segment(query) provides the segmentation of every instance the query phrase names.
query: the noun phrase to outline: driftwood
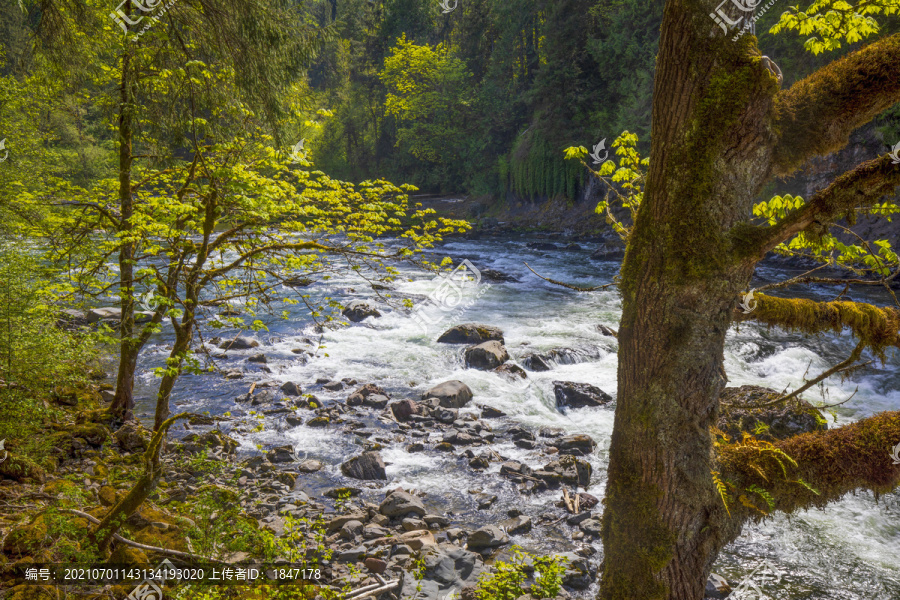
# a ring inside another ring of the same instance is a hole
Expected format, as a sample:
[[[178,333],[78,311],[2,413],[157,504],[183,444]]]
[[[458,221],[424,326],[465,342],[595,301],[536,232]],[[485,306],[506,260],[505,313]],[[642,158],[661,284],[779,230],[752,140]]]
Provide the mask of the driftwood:
[[[216,563],[225,565],[227,562],[193,554],[150,545],[139,543],[125,538],[119,534],[115,533],[111,537],[120,543],[140,549],[156,552],[190,560],[197,561]],[[95,524],[100,524],[100,520],[93,516],[80,510],[62,508],[58,511],[70,513],[85,519]]]
[[[359,600],[367,596],[372,595],[376,596],[385,592],[391,591],[399,587],[400,583],[399,579],[394,581],[389,581],[383,584],[381,583],[371,584],[350,592],[345,598],[344,600]]]

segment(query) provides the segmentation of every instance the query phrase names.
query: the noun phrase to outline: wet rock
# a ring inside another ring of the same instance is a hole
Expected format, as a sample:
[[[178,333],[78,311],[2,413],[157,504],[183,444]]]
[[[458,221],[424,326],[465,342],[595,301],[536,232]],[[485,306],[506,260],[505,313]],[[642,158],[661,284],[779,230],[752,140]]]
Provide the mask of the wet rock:
[[[590,436],[583,434],[562,437],[553,443],[558,449],[561,454],[569,454],[573,456],[585,456],[591,454],[596,447],[596,444]]]
[[[579,528],[587,535],[594,537],[599,537],[601,532],[601,523],[598,519],[590,518],[580,523]]]
[[[533,527],[533,523],[531,518],[527,516],[516,516],[516,517],[502,521],[499,526],[509,534],[514,535],[519,535],[529,533]]]
[[[389,398],[389,394],[384,390],[371,382],[360,387],[356,390],[347,398],[346,402],[348,406],[357,406],[364,405],[369,398],[373,396],[379,396],[385,399]]]
[[[554,393],[558,409],[572,408],[595,407],[603,406],[613,400],[612,397],[596,387],[586,383],[582,383],[558,381],[553,381]]]
[[[458,344],[478,344],[493,340],[504,343],[503,331],[496,327],[474,323],[468,323],[459,325],[451,328],[446,331],[436,340],[441,343]]]
[[[323,388],[329,391],[339,391],[344,388],[344,384],[340,381],[330,381],[323,384]]]
[[[300,385],[294,382],[286,382],[279,388],[283,392],[285,396],[294,397],[300,396],[302,392]]]
[[[598,332],[605,336],[610,337],[617,338],[618,334],[617,331],[607,326],[601,324],[597,326]]]
[[[519,282],[518,278],[494,269],[484,268],[480,271],[483,280],[490,282],[502,283],[509,282]]]
[[[555,244],[547,242],[530,242],[526,244],[527,247],[535,250],[548,251],[558,250],[559,248]]]
[[[324,468],[324,462],[314,459],[308,459],[301,462],[297,468],[301,472],[305,473],[309,473],[316,472]]]
[[[129,420],[113,434],[120,448],[127,452],[146,449],[151,437],[151,433],[135,420]]]
[[[406,451],[410,453],[421,452],[425,450],[425,445],[419,442],[414,443],[410,444],[406,447]]]
[[[533,471],[528,465],[514,461],[509,461],[502,464],[500,470],[501,475],[513,477],[520,476],[530,476]]]
[[[478,345],[469,347],[465,351],[465,363],[467,368],[472,368],[482,370],[490,370],[498,367],[510,359],[507,351],[503,344],[498,341],[492,340]]]
[[[356,300],[351,302],[343,309],[342,314],[348,319],[353,322],[360,322],[369,317],[377,318],[382,316],[380,312],[363,301]]]
[[[264,353],[258,353],[250,356],[247,360],[252,363],[267,364],[267,359]]]
[[[362,491],[360,488],[349,486],[342,486],[344,487],[333,488],[326,490],[323,495],[326,497],[335,499],[348,496],[351,497],[356,497],[360,495]]]
[[[226,454],[233,454],[238,446],[238,442],[217,430],[211,430],[201,435],[191,434],[185,437],[183,441],[190,442],[195,442],[201,446],[216,451],[220,451]]]
[[[396,490],[389,493],[379,506],[379,513],[391,518],[408,515],[412,513],[418,516],[423,517],[426,513],[424,505],[419,498],[409,493],[402,490]]]
[[[250,337],[238,336],[230,340],[224,340],[219,344],[219,348],[227,350],[245,350],[258,347],[261,344],[255,339]]]
[[[616,244],[602,244],[590,255],[590,259],[604,261],[614,261],[623,260],[625,253],[625,249],[622,245]]]
[[[711,573],[706,583],[705,594],[706,599],[720,600],[727,598],[732,591],[731,587],[725,578],[715,573]]]
[[[586,461],[579,460],[571,456],[564,456],[548,464],[543,469],[534,472],[534,477],[550,483],[562,482],[587,488],[590,482],[592,471],[592,466]]]
[[[486,406],[482,408],[482,412],[481,414],[482,418],[499,418],[507,416],[504,412],[492,407]]]
[[[393,416],[399,421],[407,421],[414,415],[420,414],[420,407],[416,401],[407,399],[391,404],[390,406]]]
[[[513,363],[505,363],[494,369],[493,370],[494,372],[511,380],[517,381],[520,380],[527,379],[527,374],[524,369]]]
[[[330,422],[330,418],[326,416],[320,416],[314,418],[307,422],[307,427],[326,427]]]
[[[474,457],[469,462],[469,467],[476,470],[482,470],[487,469],[490,465],[489,460],[484,457]]]
[[[580,492],[577,495],[579,499],[579,505],[584,509],[588,510],[592,509],[599,504],[599,499],[591,494]]]
[[[450,520],[446,517],[438,515],[425,515],[423,518],[424,522],[430,527],[446,527],[450,525]]]
[[[497,495],[485,493],[479,493],[475,495],[475,499],[479,510],[486,510],[490,508],[498,499]]]
[[[291,427],[296,427],[302,425],[303,421],[301,417],[294,415],[288,415],[285,419],[286,424]]]
[[[401,598],[444,599],[459,598],[458,592],[466,586],[475,584],[482,573],[486,570],[481,556],[452,544],[435,545],[431,544],[423,552],[424,567],[421,580],[406,576],[400,594]]]
[[[428,530],[428,525],[424,520],[411,518],[406,518],[401,521],[401,528],[405,531],[411,531]]]
[[[437,398],[441,406],[447,408],[462,408],[472,399],[473,395],[471,389],[461,381],[454,380],[442,383],[432,388],[423,394],[423,399],[433,398]]]
[[[477,530],[469,535],[467,541],[467,548],[474,550],[478,550],[495,548],[509,543],[509,536],[498,527],[494,525],[488,525]]]
[[[266,456],[269,461],[273,463],[283,463],[296,461],[297,459],[293,446],[289,445],[274,448],[267,453]]]
[[[341,470],[344,475],[355,479],[366,480],[387,480],[385,469],[385,465],[381,456],[378,452],[366,452],[348,460],[341,465]]]
[[[757,438],[768,441],[782,440],[803,433],[827,429],[827,424],[821,412],[805,400],[795,399],[788,402],[757,408],[755,406],[768,403],[782,395],[778,391],[760,386],[747,385],[736,388],[726,388],[722,393],[720,400],[722,407],[717,427],[734,439],[740,439],[743,432],[754,434]]]
[[[577,526],[589,519],[593,516],[592,512],[588,510],[569,516],[566,520],[567,524],[573,526]]]

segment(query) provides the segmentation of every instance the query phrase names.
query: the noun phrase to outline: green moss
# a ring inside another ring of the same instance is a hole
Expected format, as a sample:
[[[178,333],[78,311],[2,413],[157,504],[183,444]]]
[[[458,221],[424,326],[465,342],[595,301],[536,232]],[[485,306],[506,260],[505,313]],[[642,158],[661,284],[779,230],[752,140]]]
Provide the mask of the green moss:
[[[20,482],[32,482],[43,483],[46,476],[46,472],[43,468],[28,457],[9,454],[6,460],[0,463],[0,477],[8,478]]]

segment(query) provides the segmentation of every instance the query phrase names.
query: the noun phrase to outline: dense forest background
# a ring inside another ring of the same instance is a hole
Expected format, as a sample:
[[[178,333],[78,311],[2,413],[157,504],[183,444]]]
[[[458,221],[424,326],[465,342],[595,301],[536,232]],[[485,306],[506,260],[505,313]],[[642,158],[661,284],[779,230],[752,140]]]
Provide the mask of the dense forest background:
[[[289,146],[303,139],[311,160],[330,176],[356,182],[380,178],[411,183],[428,193],[463,194],[536,201],[560,195],[577,201],[588,176],[577,162],[564,160],[563,149],[575,145],[591,146],[606,138],[606,148],[625,129],[638,135],[642,152],[648,150],[653,71],[664,2],[660,0],[460,0],[449,13],[437,0],[311,0],[302,4],[309,25],[319,31],[322,44],[303,85],[297,89],[296,115],[282,141]],[[110,106],[103,89],[83,82],[74,83],[70,74],[53,84],[68,97],[55,110],[33,115],[46,145],[59,151],[47,163],[75,184],[115,174],[114,133],[103,129],[99,114]],[[757,27],[760,48],[782,68],[786,87],[859,44],[816,56],[803,50],[803,39],[766,33],[787,6],[776,6],[762,15]],[[0,34],[7,40],[1,74],[22,83],[35,66],[30,32],[38,26],[12,1],[0,9]],[[886,142],[900,138],[900,111],[896,107],[876,125],[877,136]],[[7,78],[6,94],[18,88]]]

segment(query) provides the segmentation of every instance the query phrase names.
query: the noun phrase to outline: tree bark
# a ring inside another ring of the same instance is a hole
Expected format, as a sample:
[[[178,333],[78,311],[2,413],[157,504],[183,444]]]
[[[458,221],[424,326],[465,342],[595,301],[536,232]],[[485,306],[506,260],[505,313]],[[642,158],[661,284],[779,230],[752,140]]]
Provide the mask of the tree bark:
[[[135,244],[127,238],[132,228],[133,200],[131,181],[134,106],[131,49],[126,35],[122,64],[118,130],[119,134],[119,200],[121,216],[119,234],[127,237],[121,243],[118,260],[119,268],[120,324],[120,356],[115,394],[110,411],[119,419],[124,421],[133,418],[135,374],[140,347],[134,338],[134,258]],[[129,16],[132,8],[129,2],[125,9]]]
[[[602,532],[605,553],[599,595],[600,600],[702,600],[705,583],[718,552],[736,534],[710,474],[718,467],[711,431],[719,412],[719,396],[727,381],[723,366],[724,342],[740,292],[746,290],[768,231],[749,234],[753,202],[774,172],[839,144],[843,134],[864,123],[885,100],[842,105],[826,145],[799,144],[786,156],[779,126],[786,122],[778,107],[779,82],[762,63],[753,35],[733,41],[708,17],[708,6],[698,0],[669,0],[664,13],[654,88],[650,168],[645,193],[629,240],[621,274],[623,311],[619,334],[618,401],[611,444]],[[869,56],[855,67],[883,72],[883,64]],[[820,103],[829,104],[828,89],[818,89]],[[885,95],[900,93],[892,88]]]

